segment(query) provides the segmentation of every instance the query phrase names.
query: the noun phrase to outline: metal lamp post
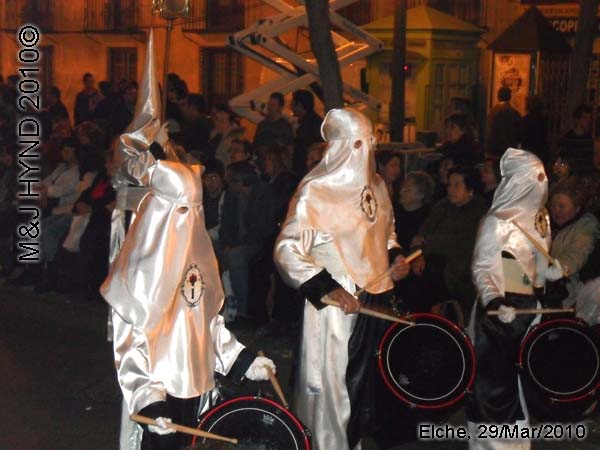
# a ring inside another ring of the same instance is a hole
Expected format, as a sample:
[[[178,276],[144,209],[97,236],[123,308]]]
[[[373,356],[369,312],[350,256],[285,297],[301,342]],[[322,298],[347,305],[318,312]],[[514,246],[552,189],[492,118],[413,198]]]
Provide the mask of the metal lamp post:
[[[168,71],[170,51],[170,46],[171,34],[173,26],[173,22],[177,19],[186,17],[189,15],[190,7],[190,0],[153,0],[152,7],[154,13],[159,13],[163,19],[167,20],[164,63],[163,70],[162,100],[161,121],[164,123],[166,115],[167,95],[168,89]]]

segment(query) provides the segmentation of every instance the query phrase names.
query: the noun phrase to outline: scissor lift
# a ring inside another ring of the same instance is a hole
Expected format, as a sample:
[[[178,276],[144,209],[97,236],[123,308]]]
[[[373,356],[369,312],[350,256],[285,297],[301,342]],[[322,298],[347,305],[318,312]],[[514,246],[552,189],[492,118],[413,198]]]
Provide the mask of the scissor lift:
[[[286,45],[279,36],[295,28],[309,26],[305,5],[291,6],[283,0],[262,0],[280,12],[272,16],[260,20],[243,30],[228,37],[227,45],[264,65],[278,74],[277,78],[249,92],[240,95],[229,101],[230,107],[238,114],[255,123],[260,122],[265,116],[261,113],[271,92],[280,92],[285,95],[319,81],[319,71],[316,61],[310,61]],[[362,29],[335,12],[357,0],[330,0],[330,18],[333,25],[351,36],[356,38],[357,42],[349,40],[340,34],[333,32],[332,36],[341,69],[382,49],[384,44]],[[381,102],[356,88],[344,82],[343,87],[345,100],[352,104],[358,104],[361,109],[367,108],[378,112],[381,108]]]

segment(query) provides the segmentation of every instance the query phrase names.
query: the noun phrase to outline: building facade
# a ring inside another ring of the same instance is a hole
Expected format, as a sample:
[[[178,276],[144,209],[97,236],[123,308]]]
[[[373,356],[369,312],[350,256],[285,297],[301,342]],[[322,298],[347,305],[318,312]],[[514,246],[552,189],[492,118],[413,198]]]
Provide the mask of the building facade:
[[[116,84],[121,80],[140,80],[147,33],[151,26],[155,29],[158,67],[163,67],[165,21],[152,13],[152,0],[5,0],[0,3],[0,73],[5,77],[18,71],[16,31],[22,23],[35,23],[41,27],[43,34],[41,49],[43,55],[41,80],[45,88],[54,85],[61,89],[64,103],[71,109],[76,95],[82,88],[82,77],[85,72],[91,72],[97,81],[110,80]],[[173,31],[169,71],[177,73],[185,80],[192,92],[202,92],[211,104],[223,101],[259,85],[271,76],[263,66],[239,54],[226,46],[226,36],[276,12],[261,0],[191,0],[191,14],[187,19],[177,21]],[[577,2],[563,2],[524,0],[407,0],[409,8],[424,5],[432,7],[483,29],[478,45],[477,85],[472,94],[480,121],[484,121],[489,104],[492,54],[486,47],[531,5],[536,4],[556,28],[571,39],[576,28]],[[388,0],[358,0],[339,12],[360,26],[393,15],[395,2]],[[300,28],[281,37],[295,53],[310,54],[307,28]],[[595,42],[588,98],[594,104],[600,101],[596,97],[600,83],[600,39]],[[286,0],[293,6],[298,0]]]

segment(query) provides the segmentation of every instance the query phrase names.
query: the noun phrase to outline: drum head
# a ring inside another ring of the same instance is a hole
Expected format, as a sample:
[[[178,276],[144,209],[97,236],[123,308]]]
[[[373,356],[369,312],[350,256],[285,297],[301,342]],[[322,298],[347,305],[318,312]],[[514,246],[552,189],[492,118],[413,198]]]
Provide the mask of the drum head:
[[[415,314],[408,316],[408,320],[414,321],[417,325],[411,326],[396,324],[389,328],[381,342],[379,350],[379,365],[380,371],[388,387],[398,398],[412,407],[427,409],[445,408],[461,400],[473,382],[475,374],[475,360],[474,351],[469,339],[460,327],[440,316],[429,314]]]
[[[201,449],[212,450],[310,450],[310,433],[291,413],[278,404],[267,399],[252,397],[240,397],[225,402],[208,411],[200,418],[199,429],[208,432],[238,439],[239,443],[235,445],[215,440],[198,438],[194,443],[202,443]]]
[[[532,329],[522,343],[519,362],[525,377],[552,399],[565,402],[578,400],[593,393],[598,386],[600,379],[600,356],[597,341],[589,327],[583,321],[568,319],[560,319],[544,322]]]

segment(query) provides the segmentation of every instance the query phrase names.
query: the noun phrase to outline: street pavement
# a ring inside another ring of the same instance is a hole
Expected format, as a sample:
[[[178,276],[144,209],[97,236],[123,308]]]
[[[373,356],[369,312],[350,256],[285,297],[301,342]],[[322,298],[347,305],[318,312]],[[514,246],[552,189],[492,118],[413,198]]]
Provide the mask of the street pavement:
[[[8,286],[0,280],[0,450],[118,450],[118,433],[120,413],[120,392],[116,382],[111,343],[107,342],[107,306],[101,302],[86,301],[76,295],[38,294],[29,289]],[[295,339],[291,337],[259,337],[253,328],[241,328],[235,331],[238,339],[254,351],[262,350],[277,363],[279,378],[289,400],[289,380]],[[533,442],[533,450],[600,450],[600,414],[596,413],[588,424],[588,438],[582,441]],[[467,450],[466,442],[449,441],[414,441],[395,448],[395,450]],[[269,383],[248,383],[238,389],[239,394],[259,394],[274,397]],[[455,425],[464,425],[464,410],[460,409],[448,421]],[[366,441],[363,450],[377,450],[372,442]]]

